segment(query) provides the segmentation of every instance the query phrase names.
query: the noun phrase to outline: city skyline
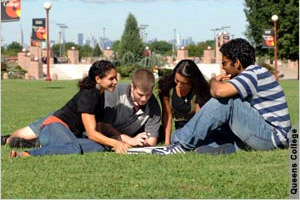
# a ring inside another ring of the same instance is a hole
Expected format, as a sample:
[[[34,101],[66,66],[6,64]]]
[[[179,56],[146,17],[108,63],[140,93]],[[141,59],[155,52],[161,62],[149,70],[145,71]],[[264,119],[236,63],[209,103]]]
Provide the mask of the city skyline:
[[[142,27],[143,35],[147,41],[155,39],[169,41],[174,39],[174,32],[184,38],[191,37],[194,42],[213,40],[216,31],[211,31],[214,29],[227,26],[227,31],[235,37],[245,37],[243,33],[245,32],[247,23],[243,10],[243,1],[237,0],[169,0],[153,0],[151,1],[139,0],[51,0],[52,6],[50,13],[50,40],[59,41],[59,36],[60,28],[57,24],[64,24],[68,27],[64,30],[65,34],[65,42],[77,42],[77,34],[82,33],[85,37],[90,36],[94,36],[97,40],[101,37],[107,38],[113,41],[120,40],[123,32],[127,16],[130,12],[136,17],[139,26]],[[29,44],[32,22],[32,18],[40,18],[45,17],[45,11],[42,5],[47,1],[27,0],[21,0],[21,21],[2,23],[1,26],[2,44],[9,44],[13,41],[21,42],[21,30],[23,33],[24,43]]]

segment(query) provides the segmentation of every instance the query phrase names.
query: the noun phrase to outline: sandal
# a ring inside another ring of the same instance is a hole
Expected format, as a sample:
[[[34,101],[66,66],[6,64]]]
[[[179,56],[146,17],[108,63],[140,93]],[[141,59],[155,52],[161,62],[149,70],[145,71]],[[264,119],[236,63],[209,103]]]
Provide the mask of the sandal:
[[[10,153],[10,158],[12,159],[18,157],[23,157],[22,154],[22,152],[18,152],[14,150],[11,150]]]

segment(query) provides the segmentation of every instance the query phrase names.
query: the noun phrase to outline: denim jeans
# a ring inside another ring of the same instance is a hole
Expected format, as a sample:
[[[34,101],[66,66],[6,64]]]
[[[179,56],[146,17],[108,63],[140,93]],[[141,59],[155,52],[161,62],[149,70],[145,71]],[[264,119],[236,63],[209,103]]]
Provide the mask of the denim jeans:
[[[188,149],[191,150],[201,145],[208,135],[217,131],[222,135],[222,127],[229,127],[235,136],[249,147],[256,150],[270,150],[275,148],[272,142],[273,127],[264,120],[257,110],[252,107],[249,102],[243,101],[239,98],[228,98],[218,99],[212,98],[203,106],[183,128],[178,130],[172,134],[172,143],[178,142]]]
[[[97,152],[104,151],[105,147],[91,140],[82,138],[78,138],[66,127],[60,123],[51,123],[41,128],[40,137],[39,137],[42,147],[34,149],[27,151],[33,156],[41,156],[45,155],[64,154],[80,154],[92,152]]]
[[[46,119],[54,113],[56,111],[53,111],[51,112],[44,117],[40,118],[42,119],[37,120],[32,123],[28,125],[36,135],[38,138],[40,134],[40,128],[45,119]]]

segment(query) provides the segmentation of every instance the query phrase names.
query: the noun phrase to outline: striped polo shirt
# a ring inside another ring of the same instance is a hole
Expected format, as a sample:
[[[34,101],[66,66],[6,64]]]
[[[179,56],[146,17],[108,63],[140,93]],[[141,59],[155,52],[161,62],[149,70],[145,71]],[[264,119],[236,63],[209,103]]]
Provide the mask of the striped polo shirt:
[[[247,101],[260,113],[267,123],[271,124],[274,128],[274,132],[272,138],[273,143],[276,148],[283,148],[288,146],[287,134],[291,128],[290,121],[290,116],[288,111],[288,107],[285,96],[284,92],[279,84],[269,72],[267,69],[257,65],[249,66],[237,76],[230,80],[229,82],[235,86],[239,93],[241,99]]]

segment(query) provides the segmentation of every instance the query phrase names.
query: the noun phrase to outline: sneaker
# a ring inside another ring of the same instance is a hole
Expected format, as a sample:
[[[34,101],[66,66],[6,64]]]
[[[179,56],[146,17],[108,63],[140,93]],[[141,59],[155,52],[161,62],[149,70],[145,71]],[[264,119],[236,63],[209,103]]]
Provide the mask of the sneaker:
[[[235,153],[235,146],[231,143],[227,143],[223,144],[218,147],[213,147],[208,145],[204,145],[197,148],[194,151],[201,154],[211,154],[215,155],[222,154],[230,154]]]
[[[152,152],[152,154],[165,155],[174,154],[181,153],[185,153],[188,151],[179,143],[177,142],[163,149],[154,149],[150,152]]]
[[[40,144],[39,139],[26,140],[22,138],[14,137],[10,139],[9,146],[13,148],[33,148],[40,147]]]
[[[1,135],[1,145],[6,145],[7,138],[11,137],[9,136],[11,135]]]

